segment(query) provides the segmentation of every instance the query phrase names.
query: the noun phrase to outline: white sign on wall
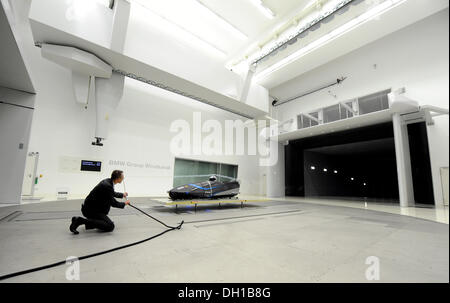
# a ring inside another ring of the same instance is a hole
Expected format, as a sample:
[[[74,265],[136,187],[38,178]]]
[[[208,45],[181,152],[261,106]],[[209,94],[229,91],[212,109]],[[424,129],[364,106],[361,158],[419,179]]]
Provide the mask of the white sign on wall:
[[[109,160],[108,164],[111,166],[117,166],[134,168],[147,169],[157,169],[170,170],[170,165],[163,165],[148,163],[140,163],[128,161],[116,160]]]

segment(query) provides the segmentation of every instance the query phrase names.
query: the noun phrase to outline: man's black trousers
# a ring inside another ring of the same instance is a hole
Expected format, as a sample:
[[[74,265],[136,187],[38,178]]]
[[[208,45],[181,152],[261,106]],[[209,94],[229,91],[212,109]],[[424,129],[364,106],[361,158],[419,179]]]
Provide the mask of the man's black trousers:
[[[97,228],[98,229],[106,232],[110,232],[114,230],[115,227],[113,221],[105,214],[97,213],[87,210],[86,210],[83,206],[81,210],[84,217],[85,216],[86,217],[85,226],[86,230],[91,229]]]

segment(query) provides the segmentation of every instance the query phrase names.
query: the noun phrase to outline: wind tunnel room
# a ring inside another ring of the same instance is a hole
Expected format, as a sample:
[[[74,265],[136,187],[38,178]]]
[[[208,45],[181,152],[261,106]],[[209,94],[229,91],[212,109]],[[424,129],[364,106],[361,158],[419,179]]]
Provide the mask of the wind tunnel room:
[[[449,284],[449,85],[449,0],[77,0],[0,0],[0,285],[49,283],[71,285],[114,283],[144,283],[155,293],[161,292],[170,301],[272,300],[311,284],[318,288],[337,283],[355,284],[406,283]]]

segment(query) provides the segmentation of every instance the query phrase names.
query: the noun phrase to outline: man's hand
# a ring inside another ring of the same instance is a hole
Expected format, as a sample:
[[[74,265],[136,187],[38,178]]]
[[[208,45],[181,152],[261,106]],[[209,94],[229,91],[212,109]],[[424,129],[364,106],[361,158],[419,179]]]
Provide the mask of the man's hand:
[[[130,201],[128,200],[124,202],[126,204],[124,205],[129,205],[130,203]]]
[[[128,193],[126,192],[125,193],[124,191],[123,196],[125,199],[128,195]]]

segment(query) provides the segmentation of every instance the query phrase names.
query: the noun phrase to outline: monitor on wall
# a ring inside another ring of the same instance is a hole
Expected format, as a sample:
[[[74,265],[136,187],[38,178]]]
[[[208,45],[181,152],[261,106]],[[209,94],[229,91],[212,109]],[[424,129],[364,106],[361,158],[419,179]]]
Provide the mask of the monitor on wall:
[[[82,160],[81,161],[81,171],[96,171],[100,172],[101,170],[101,163],[100,161]]]

